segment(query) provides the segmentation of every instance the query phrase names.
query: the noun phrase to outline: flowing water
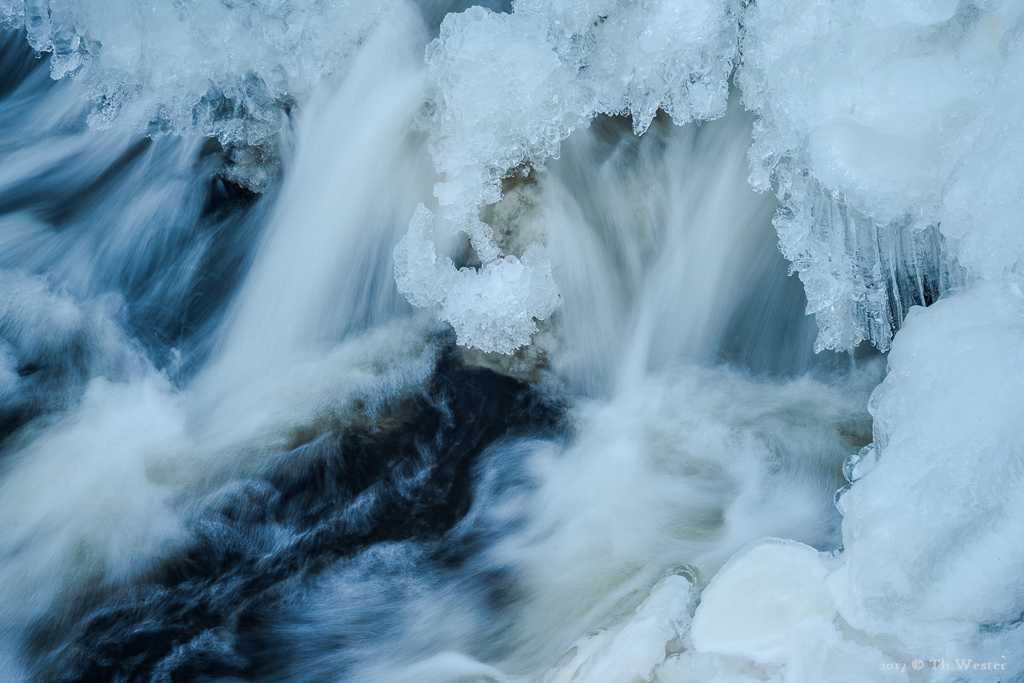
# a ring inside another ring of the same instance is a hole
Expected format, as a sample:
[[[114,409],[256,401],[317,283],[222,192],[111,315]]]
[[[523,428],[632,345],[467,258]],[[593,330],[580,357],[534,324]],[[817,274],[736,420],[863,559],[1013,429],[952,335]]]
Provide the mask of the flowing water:
[[[677,611],[690,614],[700,591],[731,556],[756,538],[779,536],[830,552],[844,545],[833,494],[843,484],[842,459],[873,440],[867,401],[884,368],[872,352],[814,354],[816,328],[802,287],[777,249],[774,196],[751,190],[747,157],[754,119],[732,95],[724,118],[678,126],[663,111],[640,137],[628,117],[602,115],[568,135],[557,159],[504,180],[502,200],[481,213],[507,251],[544,241],[562,302],[527,347],[510,356],[464,348],[433,311],[413,308],[395,286],[393,252],[419,203],[442,212],[432,193],[439,177],[422,121],[429,72],[422,56],[447,9],[400,6],[388,12],[338,72],[322,77],[303,106],[291,108],[277,140],[281,173],[255,192],[229,173],[232,151],[201,131],[148,134],[87,124],[93,103],[76,80],[53,80],[20,31],[5,33],[0,63],[0,679],[14,681],[297,681],[644,680],[644,670],[690,646],[640,622],[672,588]],[[480,266],[465,236],[437,235],[437,243],[459,266]]]

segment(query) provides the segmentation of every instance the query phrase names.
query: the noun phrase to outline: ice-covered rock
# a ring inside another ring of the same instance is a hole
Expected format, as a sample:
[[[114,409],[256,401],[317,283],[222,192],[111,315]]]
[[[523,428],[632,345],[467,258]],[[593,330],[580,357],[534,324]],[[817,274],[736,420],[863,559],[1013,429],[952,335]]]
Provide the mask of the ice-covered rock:
[[[794,541],[773,539],[758,542],[737,554],[724,566],[703,592],[700,605],[696,611],[690,636],[696,651],[746,657],[759,663],[781,663],[785,656],[787,631],[792,624],[817,614],[829,620],[835,612],[822,584],[827,571],[813,548]]]

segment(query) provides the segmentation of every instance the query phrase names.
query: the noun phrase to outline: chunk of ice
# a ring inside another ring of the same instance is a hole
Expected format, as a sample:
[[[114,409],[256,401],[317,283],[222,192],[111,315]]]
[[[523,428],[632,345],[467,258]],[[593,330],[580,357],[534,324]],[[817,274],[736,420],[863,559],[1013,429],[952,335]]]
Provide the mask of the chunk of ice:
[[[848,482],[854,482],[860,479],[868,473],[874,467],[877,460],[877,450],[873,443],[864,447],[856,454],[852,454],[846,458],[843,464],[843,473]]]
[[[494,258],[479,269],[468,268],[456,269],[450,258],[438,255],[431,239],[433,214],[421,204],[415,213],[409,232],[397,245],[394,252],[396,282],[400,291],[417,307],[439,305],[439,319],[449,322],[456,331],[458,343],[470,347],[507,354],[528,343],[537,328],[535,321],[547,318],[561,300],[551,274],[551,267],[541,244],[531,244],[520,259],[514,256]]]
[[[694,617],[690,635],[696,651],[743,657],[762,664],[781,663],[785,660],[787,630],[793,623],[817,615],[830,619],[835,612],[823,584],[827,570],[813,548],[797,542],[778,539],[769,539],[756,542],[736,555],[722,568],[705,589]]]

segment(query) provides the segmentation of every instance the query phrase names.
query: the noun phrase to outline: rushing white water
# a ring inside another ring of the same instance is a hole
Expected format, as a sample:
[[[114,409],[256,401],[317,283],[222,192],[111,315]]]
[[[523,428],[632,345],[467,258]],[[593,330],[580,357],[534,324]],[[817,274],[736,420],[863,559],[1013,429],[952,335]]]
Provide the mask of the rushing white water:
[[[1024,673],[1021,528],[1024,313],[1019,272],[1021,2],[613,1],[523,0],[489,9],[454,3],[0,1],[0,238],[0,678],[11,681],[472,681],[647,683],[1018,680]]]
[[[230,374],[248,376],[262,374],[271,365],[300,352],[402,314],[406,308],[392,285],[390,251],[403,232],[417,198],[430,190],[432,168],[421,137],[412,130],[413,117],[422,100],[424,72],[420,50],[426,36],[419,20],[408,8],[400,8],[365,43],[344,74],[336,76],[337,84],[308,105],[295,139],[295,153],[246,282],[234,299],[215,366],[231,365]],[[218,375],[210,382],[229,383],[238,379]]]

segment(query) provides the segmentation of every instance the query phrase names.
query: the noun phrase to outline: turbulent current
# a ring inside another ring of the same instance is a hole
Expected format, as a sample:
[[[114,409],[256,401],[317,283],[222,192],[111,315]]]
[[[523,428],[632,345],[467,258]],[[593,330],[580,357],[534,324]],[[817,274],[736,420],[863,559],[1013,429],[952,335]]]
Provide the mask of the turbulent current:
[[[524,0],[484,2],[439,0],[0,0],[0,682],[761,683],[935,683],[1024,681],[1024,1],[1012,0]]]

